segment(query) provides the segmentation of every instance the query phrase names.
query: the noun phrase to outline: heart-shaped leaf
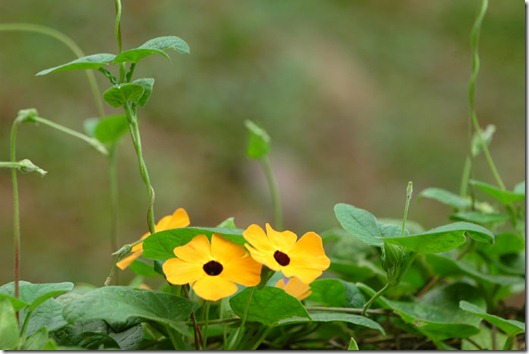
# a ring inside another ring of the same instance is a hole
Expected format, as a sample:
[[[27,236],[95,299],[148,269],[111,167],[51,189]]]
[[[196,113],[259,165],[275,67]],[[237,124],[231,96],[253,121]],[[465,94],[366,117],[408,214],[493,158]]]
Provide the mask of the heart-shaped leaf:
[[[379,239],[382,235],[379,229],[376,217],[368,211],[343,203],[340,203],[335,205],[334,209],[336,218],[344,229],[345,230],[355,237],[370,245],[382,247],[384,242]]]
[[[180,53],[184,53],[189,54],[190,50],[189,46],[185,41],[178,37],[174,36],[164,36],[152,39],[148,41],[136,48],[124,51],[115,57],[113,63],[117,63],[130,62],[135,63],[144,58],[153,54],[159,54],[169,59],[169,56],[163,51],[167,49],[172,49]]]
[[[115,108],[124,106],[127,102],[138,103],[142,97],[146,89],[141,85],[136,83],[124,83],[115,85],[104,92],[103,95],[105,101]]]

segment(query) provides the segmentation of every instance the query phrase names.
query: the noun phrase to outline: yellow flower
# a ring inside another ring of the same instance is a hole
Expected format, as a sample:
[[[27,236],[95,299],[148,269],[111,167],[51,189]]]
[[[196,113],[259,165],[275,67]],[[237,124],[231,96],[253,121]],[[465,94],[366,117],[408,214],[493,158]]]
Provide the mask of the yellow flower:
[[[169,259],[163,264],[162,268],[168,282],[179,285],[189,284],[198,296],[204,299],[215,301],[230,296],[237,291],[237,284],[248,286],[255,286],[259,284],[262,265],[252,259],[243,247],[226,240],[218,234],[213,234],[210,242],[206,236],[202,234],[194,237],[189,243],[175,248],[174,253],[178,258]]]
[[[311,232],[305,233],[298,241],[296,234],[288,230],[281,232],[276,231],[268,224],[266,224],[267,233],[258,225],[252,223],[243,233],[244,238],[250,244],[245,244],[252,256],[256,261],[265,265],[269,268],[275,271],[280,271],[288,278],[295,277],[299,278],[303,283],[309,284],[318,277],[330,266],[330,260],[325,254],[321,238],[318,234]]]
[[[284,290],[289,294],[295,297],[300,301],[306,298],[312,294],[312,292],[309,285],[303,282],[295,277],[288,280],[285,286],[285,278],[280,279],[276,284],[276,287],[280,288]]]
[[[178,208],[172,215],[168,215],[159,220],[155,227],[156,232],[177,228],[189,226],[190,222],[189,217],[187,213],[183,208]],[[141,242],[132,247],[131,254],[116,263],[117,267],[123,270],[127,268],[134,260],[140,257],[143,253],[143,242]],[[139,239],[142,240],[148,237],[151,233],[146,233]]]

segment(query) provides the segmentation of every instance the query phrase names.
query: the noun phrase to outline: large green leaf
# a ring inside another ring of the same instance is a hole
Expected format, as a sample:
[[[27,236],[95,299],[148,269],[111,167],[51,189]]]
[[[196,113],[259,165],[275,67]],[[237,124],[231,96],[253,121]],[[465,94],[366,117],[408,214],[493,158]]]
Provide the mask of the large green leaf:
[[[515,320],[510,320],[499,317],[488,313],[481,308],[473,304],[466,301],[459,301],[460,308],[464,310],[474,314],[482,318],[497,327],[504,331],[507,335],[512,336],[525,332],[525,324],[519,321]]]
[[[312,293],[308,299],[309,300],[330,307],[346,307],[359,308],[363,306],[365,302],[365,299],[363,295],[354,284],[338,279],[319,279],[310,284]]]
[[[43,70],[35,75],[40,76],[53,72],[73,70],[100,69],[99,68],[111,62],[116,56],[112,54],[104,53],[100,53],[79,58],[67,63],[57,66]]]
[[[9,300],[5,298],[0,298],[0,349],[5,350],[13,350],[17,347],[19,338],[18,329],[18,325],[14,309]]]
[[[293,318],[305,318],[310,319],[309,315],[299,300],[288,294],[283,290],[278,288],[266,286],[261,290],[254,288],[247,288],[231,298],[229,302],[232,309],[239,317],[243,317],[246,312],[248,322],[258,322],[268,326],[272,326],[277,324],[282,320]]]
[[[183,321],[187,320],[192,311],[196,308],[197,304],[186,299],[163,292],[138,289],[122,286],[109,286],[97,289],[69,302],[64,308],[63,314],[67,321],[71,323],[82,321],[98,320],[99,319],[107,321],[124,322],[131,317],[138,317],[146,320],[150,320],[170,325],[180,331]]]
[[[525,280],[517,276],[499,275],[493,275],[482,273],[477,270],[470,265],[462,262],[454,260],[445,255],[428,254],[425,259],[427,264],[431,267],[432,271],[437,275],[444,276],[450,276],[457,275],[468,276],[482,282],[484,282],[501,285],[510,285],[523,283]]]
[[[467,212],[461,212],[453,214],[452,219],[465,221],[473,223],[486,225],[487,224],[499,224],[511,218],[508,214],[492,213],[486,213],[475,211],[471,211]]]
[[[175,247],[184,245],[191,241],[197,235],[203,234],[210,238],[213,233],[221,234],[224,238],[230,241],[242,245],[246,243],[242,235],[243,230],[239,229],[225,228],[188,227],[184,228],[180,228],[158,232],[151,235],[144,240],[143,245],[143,257],[158,260],[165,260],[176,257],[175,256],[173,251]]]
[[[375,246],[382,247],[384,242],[378,238],[383,236],[380,232],[376,217],[368,211],[343,203],[340,203],[335,205],[334,209],[336,218],[345,230],[355,237],[370,245]]]
[[[169,56],[163,51],[166,49],[172,49],[178,52],[189,54],[190,50],[189,46],[185,41],[178,37],[174,36],[164,36],[152,39],[148,41],[136,48],[124,51],[115,57],[113,63],[131,62],[135,63],[144,58],[153,54],[159,54],[169,59]]]
[[[123,84],[118,84],[106,90],[103,94],[104,100],[112,106],[116,108],[124,106],[127,102],[138,103],[144,94],[145,90],[142,84],[132,83],[121,83]]]
[[[364,316],[349,314],[345,313],[331,312],[310,312],[310,318],[298,318],[300,317],[286,319],[279,321],[278,325],[296,324],[300,323],[317,322],[345,322],[366,327],[380,331],[381,333],[385,335],[385,332],[382,326],[376,322]]]
[[[492,185],[480,181],[474,180],[470,180],[469,183],[475,186],[484,192],[488,194],[503,204],[509,204],[511,203],[525,200],[525,192],[520,190],[520,188],[515,188],[515,191],[513,192],[501,189]]]
[[[455,194],[449,191],[440,188],[432,187],[424,190],[419,194],[419,198],[423,197],[435,200],[441,203],[452,207],[458,209],[463,209],[467,208],[471,206],[471,201],[468,199]]]
[[[487,229],[478,225],[466,222],[457,222],[450,224],[441,226],[425,232],[418,234],[402,236],[386,237],[380,239],[388,243],[396,244],[418,253],[439,253],[448,251],[457,247],[465,243],[466,239],[465,234],[477,241],[482,242],[494,243],[494,234]]]
[[[19,282],[20,292],[20,299],[30,305],[26,308],[23,308],[20,312],[20,320],[22,324],[28,315],[31,315],[26,333],[29,336],[45,326],[50,332],[67,324],[62,317],[62,305],[53,298],[54,297],[72,290],[74,285],[68,282],[57,283],[34,284],[24,281]],[[12,282],[0,287],[0,293],[10,295],[14,295],[14,283]]]

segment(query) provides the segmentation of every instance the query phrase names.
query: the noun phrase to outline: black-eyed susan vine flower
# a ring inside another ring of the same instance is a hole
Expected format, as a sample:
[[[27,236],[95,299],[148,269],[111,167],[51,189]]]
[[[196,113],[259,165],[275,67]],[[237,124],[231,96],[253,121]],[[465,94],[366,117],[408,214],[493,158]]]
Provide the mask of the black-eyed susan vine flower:
[[[184,208],[177,208],[172,215],[168,215],[161,218],[155,226],[155,231],[157,232],[176,228],[185,227],[190,225],[190,220],[188,215]],[[131,254],[116,263],[116,266],[122,270],[126,269],[134,260],[140,257],[143,253],[143,242],[140,242],[132,247]],[[142,240],[151,235],[147,232],[139,239]]]
[[[262,264],[275,271],[281,271],[286,278],[296,277],[304,283],[309,284],[318,277],[330,266],[330,260],[325,254],[321,238],[316,232],[306,232],[298,241],[296,234],[287,230],[280,232],[276,231],[268,224],[266,224],[266,232],[258,225],[252,223],[243,233],[244,238],[249,243],[245,245],[250,252],[253,259]]]
[[[296,298],[301,301],[311,295],[312,292],[309,285],[295,277],[290,279],[286,278],[283,278],[278,281],[275,286],[284,290],[290,295]]]
[[[177,258],[171,258],[164,263],[162,268],[168,282],[177,285],[189,284],[196,294],[203,299],[214,301],[227,297],[235,293],[238,288],[236,284],[247,286],[255,286],[259,284],[262,265],[251,258],[243,247],[227,240],[218,234],[212,234],[211,243],[206,236],[201,234],[196,236],[185,245],[177,247],[173,251]]]

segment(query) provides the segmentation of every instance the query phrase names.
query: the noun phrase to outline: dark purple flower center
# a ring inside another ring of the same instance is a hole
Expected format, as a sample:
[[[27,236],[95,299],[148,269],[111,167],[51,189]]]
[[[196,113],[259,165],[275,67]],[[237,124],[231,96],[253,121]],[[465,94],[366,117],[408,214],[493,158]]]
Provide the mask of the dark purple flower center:
[[[284,253],[279,251],[275,251],[274,256],[274,258],[277,262],[279,264],[282,266],[286,266],[290,263],[290,259],[288,255]]]
[[[207,274],[211,276],[216,276],[220,274],[223,270],[223,268],[222,264],[212,260],[205,264],[204,263],[203,269],[205,272]]]

